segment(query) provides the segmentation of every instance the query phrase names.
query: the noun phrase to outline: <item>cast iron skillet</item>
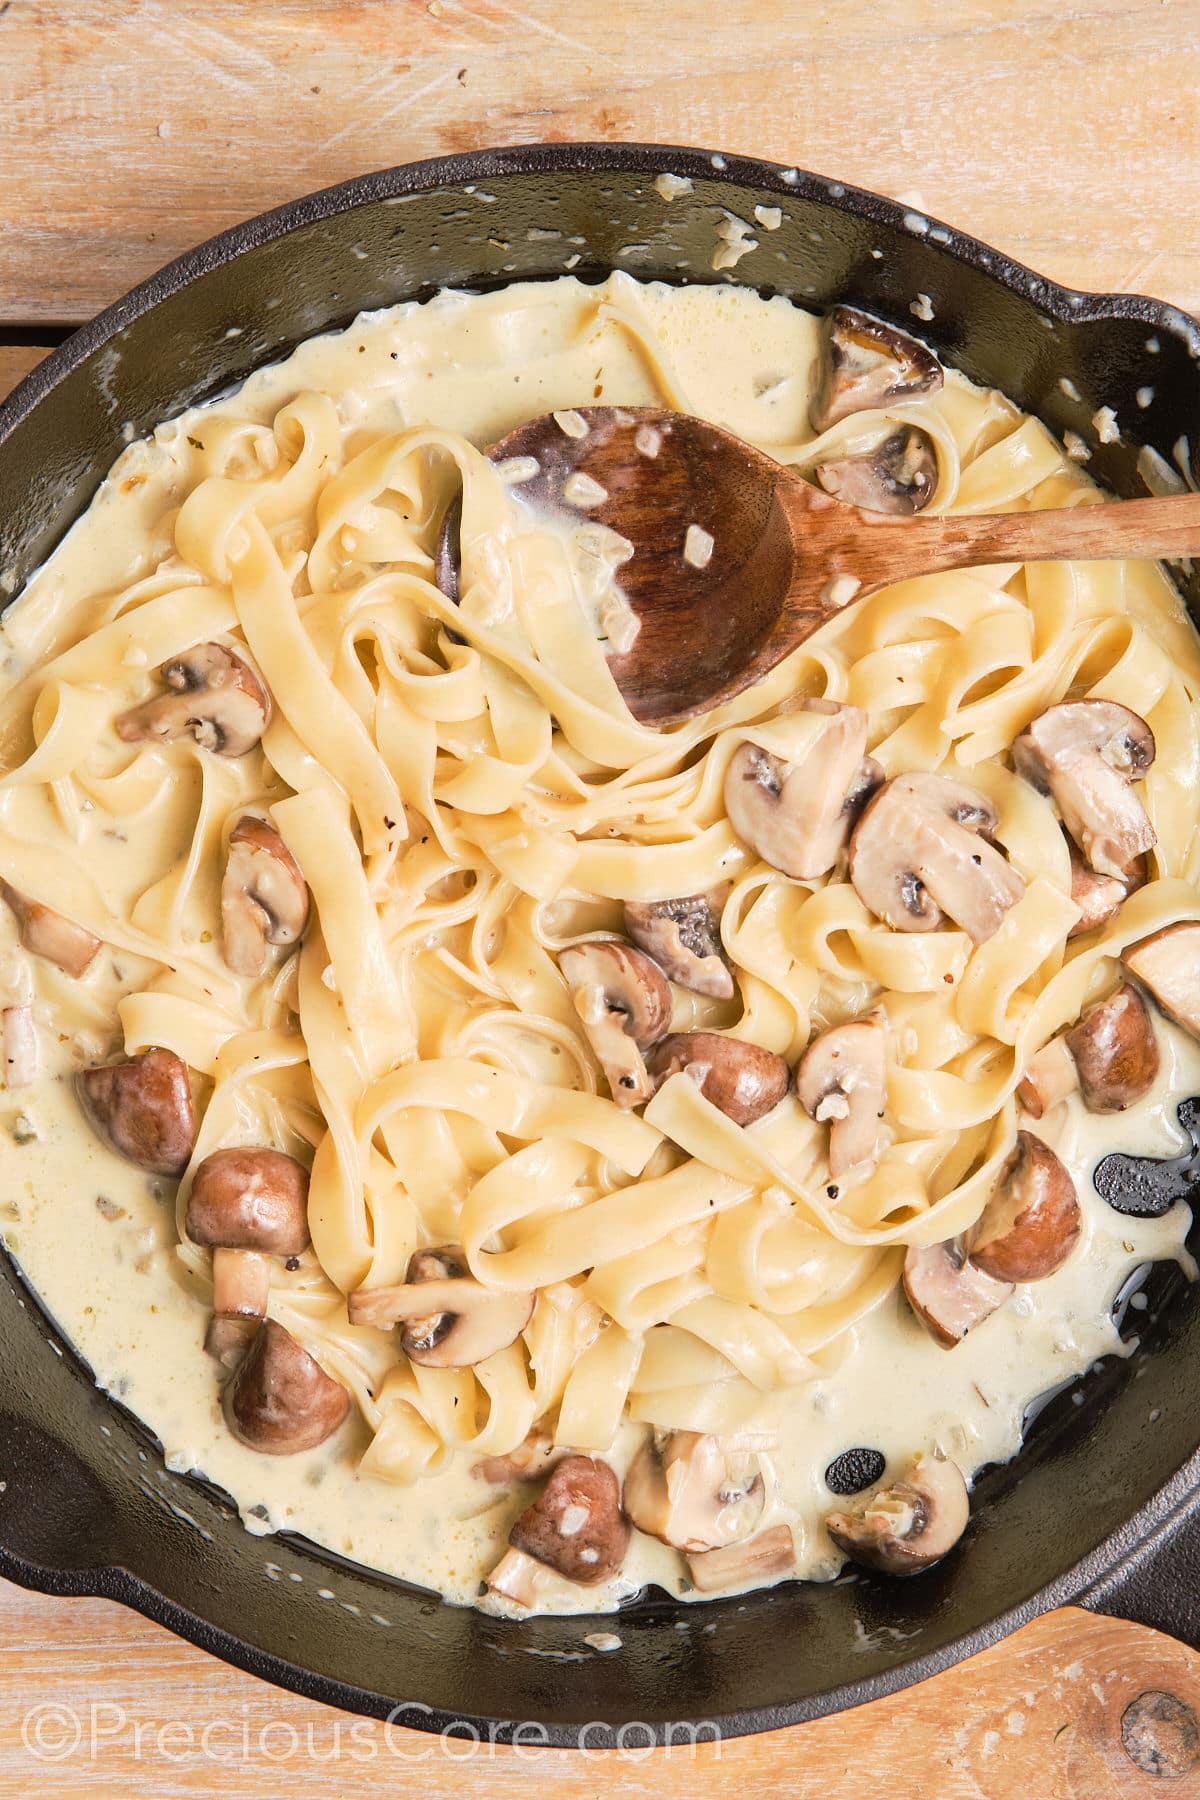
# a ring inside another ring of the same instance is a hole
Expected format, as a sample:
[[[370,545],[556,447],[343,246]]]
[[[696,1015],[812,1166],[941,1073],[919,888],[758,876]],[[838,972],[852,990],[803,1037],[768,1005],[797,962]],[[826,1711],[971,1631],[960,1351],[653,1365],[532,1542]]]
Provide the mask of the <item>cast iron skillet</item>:
[[[342,1563],[295,1540],[249,1536],[226,1499],[202,1482],[167,1471],[150,1434],[93,1384],[5,1257],[0,1259],[0,1574],[48,1592],[116,1597],[251,1672],[333,1704],[439,1731],[459,1719],[506,1740],[522,1720],[546,1728],[536,1741],[597,1746],[685,1736],[688,1722],[707,1721],[699,1735],[747,1733],[828,1713],[912,1683],[995,1640],[1042,1609],[1073,1599],[1157,1624],[1200,1646],[1200,1587],[1200,1291],[1162,1267],[1151,1276],[1149,1310],[1134,1315],[1142,1346],[1128,1362],[1112,1358],[1041,1412],[1019,1461],[980,1480],[966,1541],[934,1572],[904,1584],[857,1577],[688,1608],[651,1596],[612,1617],[502,1623]],[[1069,293],[957,232],[870,194],[755,160],[636,145],[556,145],[478,153],[375,173],[251,221],[192,251],[75,334],[0,407],[0,585],[11,595],[83,509],[126,438],[229,386],[313,332],[346,324],[357,311],[438,290],[560,274],[568,257],[583,277],[621,267],[640,277],[708,281],[720,208],[752,220],[755,204],[781,207],[784,221],[737,264],[734,279],[817,308],[843,298],[908,327],[914,300],[931,319],[919,328],[946,361],[1095,447],[1090,468],[1119,495],[1140,493],[1138,447],[1187,456],[1200,434],[1200,328],[1177,310],[1147,298]],[[666,205],[652,184],[664,171],[692,178],[694,193]],[[1124,436],[1099,446],[1091,414],[1112,406]],[[595,1653],[586,1634],[616,1628],[621,1652]],[[1183,584],[1200,613],[1200,575]]]

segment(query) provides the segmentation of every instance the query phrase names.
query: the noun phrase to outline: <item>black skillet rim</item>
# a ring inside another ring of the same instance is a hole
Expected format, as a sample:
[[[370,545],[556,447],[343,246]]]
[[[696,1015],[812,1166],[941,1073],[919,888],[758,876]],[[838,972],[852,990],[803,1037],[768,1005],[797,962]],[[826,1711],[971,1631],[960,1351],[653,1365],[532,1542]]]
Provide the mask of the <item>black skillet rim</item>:
[[[0,405],[0,444],[79,365],[137,319],[205,273],[267,242],[360,205],[455,184],[558,172],[671,174],[816,200],[890,229],[935,233],[938,247],[1063,325],[1129,319],[1184,340],[1193,359],[1200,362],[1200,323],[1170,303],[1139,294],[1104,294],[1066,288],[935,216],[827,176],[766,160],[688,147],[623,142],[532,144],[431,158],[359,176],[257,215],[192,248],[121,297],[56,348]],[[1148,1501],[1087,1555],[1041,1589],[940,1649],[787,1706],[743,1709],[711,1719],[723,1739],[797,1724],[886,1696],[922,1681],[997,1642],[1044,1611],[1071,1602],[1101,1583],[1106,1587],[1148,1556],[1200,1502],[1200,1452],[1198,1448]],[[225,1632],[178,1604],[124,1565],[66,1570],[29,1563],[0,1543],[0,1575],[26,1588],[64,1597],[92,1595],[117,1601],[230,1664],[312,1700],[431,1733],[481,1727],[499,1743],[509,1740],[508,1722],[421,1707],[415,1711],[386,1695],[314,1673]],[[544,1723],[540,1743],[552,1747],[580,1747],[579,1727]],[[585,1748],[622,1747],[612,1727],[605,1726]],[[665,1739],[656,1721],[649,1726],[656,1743]],[[78,1368],[82,1362],[69,1344],[65,1347]]]

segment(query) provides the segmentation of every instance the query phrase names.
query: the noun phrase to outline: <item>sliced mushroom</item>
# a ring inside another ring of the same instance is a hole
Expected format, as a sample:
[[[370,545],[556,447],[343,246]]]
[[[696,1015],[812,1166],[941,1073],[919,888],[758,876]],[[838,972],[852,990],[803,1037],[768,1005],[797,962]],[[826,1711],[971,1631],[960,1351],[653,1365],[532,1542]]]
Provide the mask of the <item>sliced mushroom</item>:
[[[530,1610],[536,1605],[547,1575],[546,1566],[522,1552],[509,1548],[486,1578],[488,1591],[502,1596]]]
[[[683,1551],[706,1551],[741,1541],[752,1533],[764,1507],[764,1488],[756,1457],[735,1453],[716,1436],[688,1431],[676,1431],[648,1438],[634,1457],[625,1477],[624,1508],[635,1527]]]
[[[1060,1036],[1048,1041],[1031,1059],[1017,1090],[1016,1097],[1023,1109],[1033,1118],[1040,1119],[1079,1087],[1079,1072],[1064,1037]]]
[[[969,1238],[970,1261],[999,1282],[1029,1282],[1049,1276],[1063,1264],[1078,1241],[1082,1226],[1081,1210],[1072,1178],[1056,1154],[1040,1139],[1024,1130],[1018,1132],[1015,1147],[1001,1168],[987,1203]]]
[[[1200,1038],[1200,921],[1189,920],[1170,925],[1126,947],[1120,956],[1123,963],[1150,992],[1164,1014],[1195,1037]]]
[[[350,1409],[350,1396],[281,1324],[268,1318],[258,1329],[242,1362],[224,1390],[223,1403],[227,1423],[234,1436],[249,1447],[266,1454],[285,1455],[312,1449],[327,1440],[343,1423]]]
[[[1160,1059],[1153,1024],[1147,1007],[1137,989],[1125,982],[1113,994],[1089,1007],[1064,1039],[1076,1066],[1084,1102],[1090,1111],[1101,1113],[1121,1111],[1144,1096],[1157,1076]]]
[[[269,1148],[237,1147],[215,1150],[201,1162],[194,1175],[187,1206],[185,1226],[188,1237],[198,1245],[235,1250],[260,1251],[281,1257],[299,1256],[309,1245],[307,1205],[309,1174],[295,1158]]]
[[[386,1329],[403,1320],[401,1346],[411,1361],[428,1367],[459,1368],[474,1366],[513,1343],[529,1322],[535,1297],[531,1292],[488,1288],[471,1276],[461,1247],[448,1245],[416,1251],[409,1261],[406,1284],[353,1291],[347,1299],[350,1323]]]
[[[213,1289],[213,1312],[205,1338],[205,1349],[217,1360],[231,1369],[237,1366],[265,1316],[269,1299],[271,1262],[268,1255],[242,1249],[215,1248],[212,1261]]]
[[[795,1547],[790,1528],[784,1523],[740,1542],[687,1555],[687,1563],[693,1584],[699,1592],[709,1593],[763,1582],[793,1571],[795,1567]]]
[[[625,929],[635,944],[655,961],[669,979],[694,992],[718,999],[731,999],[736,991],[733,976],[723,952],[720,931],[721,912],[728,886],[707,893],[651,902],[626,902],[624,908]]]
[[[830,702],[807,701],[804,710],[820,714],[825,721],[803,761],[793,765],[753,743],[742,743],[731,757],[724,782],[725,807],[732,829],[757,856],[784,874],[797,880],[812,880],[827,872],[841,854],[850,832],[855,799],[862,793],[868,717],[862,709]]]
[[[82,1109],[91,1126],[117,1153],[151,1173],[178,1176],[187,1165],[195,1140],[195,1118],[187,1065],[172,1051],[153,1047],[116,1063],[80,1072],[75,1078],[76,1092]]]
[[[231,832],[221,897],[224,960],[230,969],[240,975],[260,976],[268,967],[269,947],[286,947],[298,942],[307,925],[310,911],[310,892],[298,865],[273,823],[247,812],[238,819]]]
[[[813,472],[822,488],[840,501],[867,510],[897,516],[910,516],[927,507],[936,489],[938,477],[937,453],[928,434],[914,427],[903,426],[890,432],[869,450],[820,464]]]
[[[829,1122],[829,1172],[835,1181],[855,1167],[869,1173],[879,1155],[879,1135],[886,1094],[886,1033],[883,1021],[877,1016],[866,1016],[831,1027],[814,1037],[797,1066],[795,1082],[798,1101],[817,1123]]]
[[[911,1308],[936,1341],[944,1347],[953,1347],[972,1329],[999,1308],[1012,1293],[1012,1283],[997,1281],[969,1261],[960,1240],[952,1239],[932,1246],[908,1246],[903,1267],[903,1287]]]
[[[996,812],[985,795],[954,778],[933,774],[913,774],[889,780],[869,801],[851,836],[849,866],[852,883],[864,904],[895,929],[914,933],[933,930],[948,916],[978,944],[993,935],[1006,913],[1024,894],[1024,881],[988,839],[997,824]]]
[[[648,1099],[654,1091],[641,1053],[668,1031],[672,1007],[669,983],[656,962],[643,951],[618,942],[597,940],[571,945],[559,952],[558,962],[587,1037],[607,1079],[616,1105],[627,1109]]]
[[[16,918],[20,941],[25,949],[53,963],[70,977],[79,978],[85,973],[101,947],[102,940],[63,915],[21,893],[6,882],[0,880],[0,894]]]
[[[1091,868],[1079,851],[1073,839],[1068,836],[1071,876],[1071,897],[1080,910],[1080,919],[1069,929],[1068,940],[1103,926],[1114,917],[1127,897],[1145,884],[1149,877],[1149,865],[1147,855],[1136,856],[1121,877],[1099,874]]]
[[[838,304],[828,317],[820,381],[809,410],[813,430],[818,433],[855,412],[882,407],[897,400],[912,400],[940,391],[945,375],[935,356],[912,336],[853,307]]]
[[[484,1458],[472,1465],[471,1473],[478,1478],[495,1485],[534,1480],[546,1473],[568,1453],[554,1444],[550,1434],[538,1427],[534,1427],[514,1450],[504,1455],[493,1455]]]
[[[855,1562],[885,1574],[904,1575],[923,1571],[946,1555],[963,1534],[969,1518],[969,1501],[965,1481],[956,1463],[921,1454],[901,1479],[880,1487],[863,1500],[828,1515],[825,1522],[832,1541]]]
[[[201,644],[162,665],[157,673],[171,692],[152,699],[120,715],[114,724],[118,735],[125,742],[172,741],[190,734],[201,747],[227,757],[242,756],[259,743],[270,717],[271,703],[266,689],[244,659],[229,646],[213,642]]]
[[[1110,701],[1087,700],[1056,705],[1035,719],[1012,744],[1013,769],[1041,792],[1052,795],[1065,826],[1095,872],[1125,880],[1131,864],[1156,844],[1155,834],[1141,801],[1131,784],[1145,775],[1155,758],[1155,739],[1145,720],[1125,706]]]
[[[785,1096],[789,1082],[788,1064],[782,1057],[758,1045],[715,1032],[697,1031],[671,1034],[660,1041],[648,1054],[645,1067],[656,1091],[670,1076],[685,1071],[696,1083],[706,1099],[740,1126],[750,1125],[770,1112]]]
[[[8,1090],[30,1085],[38,1075],[40,1049],[32,1003],[24,1002],[3,1007],[0,1017],[0,1031],[4,1065],[5,1084]]]
[[[620,1482],[611,1467],[602,1460],[571,1454],[552,1470],[541,1493],[514,1523],[508,1538],[514,1549],[551,1568],[567,1579],[587,1586],[604,1581],[620,1570],[630,1539],[630,1525],[622,1511]]]

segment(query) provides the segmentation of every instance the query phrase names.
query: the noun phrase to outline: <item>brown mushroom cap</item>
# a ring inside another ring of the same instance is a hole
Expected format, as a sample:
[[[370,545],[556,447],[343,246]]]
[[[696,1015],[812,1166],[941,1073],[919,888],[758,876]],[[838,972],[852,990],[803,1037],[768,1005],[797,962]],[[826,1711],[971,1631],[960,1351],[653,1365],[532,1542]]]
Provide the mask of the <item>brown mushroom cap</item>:
[[[1069,1256],[1080,1235],[1083,1219],[1071,1174],[1047,1144],[1028,1131],[1018,1131],[1014,1149],[1001,1168],[988,1201],[970,1237],[969,1252],[972,1263],[999,1282],[1025,1282],[1041,1279],[1055,1272]]]
[[[101,939],[58,912],[20,892],[5,881],[0,881],[0,893],[16,918],[20,942],[26,950],[51,962],[72,978],[79,978],[85,973],[101,947]]]
[[[1200,1038],[1200,921],[1185,920],[1163,928],[1128,946],[1121,954],[1122,962],[1150,992],[1164,1014],[1195,1037]]]
[[[224,961],[236,974],[259,976],[268,968],[269,946],[287,947],[297,942],[307,926],[310,909],[309,889],[295,859],[272,823],[253,814],[242,814],[231,831],[221,897]]]
[[[809,410],[813,430],[818,433],[854,412],[881,407],[899,399],[911,400],[938,392],[945,382],[942,368],[932,353],[912,336],[848,305],[835,305],[828,318],[820,380]]]
[[[1155,846],[1155,834],[1132,783],[1145,775],[1155,759],[1155,740],[1147,721],[1121,704],[1102,700],[1086,700],[1055,705],[1032,722],[1011,746],[1014,770],[1041,792],[1052,795],[1066,828],[1095,872],[1124,880],[1131,863]]]
[[[903,1287],[914,1314],[942,1347],[952,1347],[1003,1304],[1012,1293],[1012,1284],[995,1280],[968,1260],[961,1242],[955,1239],[928,1246],[908,1246],[903,1267]]]
[[[1160,1060],[1152,1019],[1141,995],[1130,983],[1123,983],[1113,994],[1086,1009],[1077,1025],[1065,1034],[1065,1043],[1075,1062],[1084,1101],[1089,1110],[1099,1113],[1121,1111],[1144,1096],[1157,1076]]]
[[[243,657],[227,645],[213,642],[201,644],[162,665],[158,673],[170,691],[121,714],[114,723],[118,736],[125,742],[172,741],[189,734],[203,748],[228,757],[244,755],[260,741],[271,715],[270,695]]]
[[[763,861],[794,879],[812,880],[829,871],[841,853],[849,835],[855,798],[861,793],[867,736],[867,714],[861,709],[832,702],[808,700],[802,709],[820,715],[823,722],[802,762],[793,765],[752,742],[741,743],[729,761],[724,782],[724,802],[732,830]]]
[[[621,1489],[617,1476],[606,1462],[580,1455],[569,1455],[553,1469],[541,1493],[514,1523],[509,1535],[510,1545],[546,1565],[569,1580],[588,1586],[608,1579],[620,1569],[630,1540],[630,1526],[621,1509]]]
[[[409,1261],[406,1284],[357,1290],[347,1297],[350,1323],[386,1329],[403,1320],[401,1346],[411,1361],[428,1367],[459,1368],[474,1366],[515,1342],[533,1314],[533,1292],[488,1288],[471,1276],[461,1246],[449,1245],[416,1251]]]
[[[690,990],[717,999],[731,999],[736,991],[733,976],[723,952],[720,931],[721,911],[729,888],[725,886],[707,893],[651,902],[626,902],[624,908],[625,929],[634,943],[657,963],[667,978]]]
[[[923,1455],[917,1458],[903,1479],[884,1485],[853,1505],[830,1514],[824,1522],[831,1538],[853,1561],[886,1574],[903,1575],[922,1571],[943,1557],[961,1537],[969,1519],[969,1498],[962,1473],[955,1462]]]
[[[348,1391],[330,1376],[283,1326],[268,1318],[258,1330],[240,1366],[225,1387],[222,1405],[232,1434],[250,1448],[270,1455],[285,1455],[312,1449],[330,1437],[345,1420],[351,1405]]]
[[[237,1147],[215,1150],[196,1168],[188,1200],[185,1226],[188,1237],[198,1245],[265,1252],[284,1257],[300,1255],[309,1245],[307,1204],[309,1173],[295,1158],[269,1148]]]
[[[1146,854],[1135,857],[1121,877],[1099,874],[1090,867],[1068,834],[1071,877],[1071,898],[1080,909],[1080,917],[1067,934],[1069,940],[1102,926],[1114,917],[1127,897],[1145,884],[1149,878],[1149,863]]]
[[[75,1079],[77,1098],[90,1125],[117,1153],[151,1173],[178,1176],[186,1166],[195,1143],[195,1118],[187,1065],[170,1050],[152,1048],[109,1065],[80,1072]]]
[[[734,1454],[717,1436],[681,1430],[645,1440],[625,1474],[624,1507],[635,1527],[683,1551],[705,1551],[743,1540],[754,1530],[764,1506],[764,1487],[756,1458]]]
[[[750,1125],[772,1110],[786,1095],[789,1082],[788,1064],[781,1056],[753,1043],[709,1031],[673,1033],[656,1045],[647,1058],[647,1071],[657,1090],[670,1076],[684,1071],[696,1082],[705,1098],[740,1126]]]
[[[717,1592],[751,1584],[759,1585],[770,1579],[787,1574],[795,1569],[795,1547],[790,1527],[780,1524],[743,1541],[687,1555],[688,1568],[695,1588],[702,1593]]]
[[[947,915],[979,944],[994,934],[1007,910],[1024,895],[1024,881],[988,840],[998,821],[988,797],[958,779],[936,774],[914,774],[891,779],[869,800],[851,836],[849,867],[852,882],[863,904],[895,929],[916,933],[935,929]]]
[[[643,951],[615,941],[591,940],[566,947],[558,955],[559,968],[566,980],[585,1033],[609,1083],[612,1098],[619,1107],[628,1108],[650,1098],[653,1091],[641,1053],[669,1030],[672,1006],[669,983],[656,962]]]
[[[813,471],[820,486],[840,501],[866,510],[897,516],[911,516],[929,505],[937,486],[938,462],[932,439],[916,427],[904,426],[888,433],[869,450],[822,463]]]
[[[829,1171],[835,1181],[854,1167],[873,1168],[879,1152],[879,1123],[884,1111],[886,1092],[886,1030],[880,1017],[868,1016],[833,1026],[818,1034],[810,1043],[796,1068],[795,1087],[799,1102],[814,1120],[830,1124]]]

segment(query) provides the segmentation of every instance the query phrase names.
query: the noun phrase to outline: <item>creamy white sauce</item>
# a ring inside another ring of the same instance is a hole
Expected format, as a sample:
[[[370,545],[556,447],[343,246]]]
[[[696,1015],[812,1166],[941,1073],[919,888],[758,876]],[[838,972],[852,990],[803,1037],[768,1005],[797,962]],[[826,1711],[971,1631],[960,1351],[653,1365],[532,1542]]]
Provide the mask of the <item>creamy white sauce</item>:
[[[201,1349],[209,1310],[179,1261],[171,1184],[155,1181],[115,1156],[83,1126],[66,1076],[101,1052],[117,995],[139,981],[138,971],[105,953],[84,983],[91,1022],[62,1013],[63,1038],[44,1030],[46,1069],[34,1086],[0,1095],[0,1224],[5,1244],[104,1388],[156,1431],[171,1469],[200,1471],[232,1494],[251,1532],[296,1531],[342,1555],[470,1603],[531,1491],[486,1485],[463,1459],[404,1489],[355,1474],[367,1431],[354,1423],[330,1445],[290,1458],[263,1457],[233,1440],[221,1417],[214,1366]],[[764,1397],[759,1424],[775,1446],[764,1454],[769,1495],[761,1526],[790,1525],[802,1576],[830,1578],[840,1562],[820,1523],[833,1502],[822,1475],[833,1457],[856,1444],[880,1449],[896,1475],[919,1448],[937,1447],[970,1472],[1016,1451],[1028,1401],[1122,1346],[1109,1309],[1132,1268],[1169,1257],[1192,1269],[1182,1245],[1191,1217],[1183,1204],[1158,1221],[1118,1216],[1091,1189],[1096,1159],[1113,1149],[1164,1156],[1185,1148],[1174,1117],[1177,1100],[1200,1090],[1200,1045],[1156,1017],[1163,1062],[1153,1092],[1122,1116],[1089,1116],[1075,1099],[1045,1128],[1077,1182],[1085,1222],[1078,1248],[1056,1275],[1025,1287],[952,1352],[937,1349],[896,1292],[843,1338],[838,1366],[807,1385]],[[362,318],[345,333],[303,344],[287,362],[251,377],[238,399],[238,413],[266,423],[301,388],[330,392],[361,436],[429,420],[488,443],[532,415],[594,402],[637,404],[651,398],[638,345],[624,338],[606,346],[602,392],[587,334],[566,345],[550,329],[555,287],[530,287],[521,303],[448,294],[422,310],[409,306]],[[4,623],[5,671],[11,680],[65,640],[86,595],[133,580],[166,553],[165,507],[181,494],[187,442],[220,408],[193,412],[126,450],[88,513]],[[758,442],[803,439],[807,381],[780,381],[779,370],[810,370],[816,346],[816,322],[784,303],[726,287],[682,291],[654,305],[659,337],[704,372],[703,409]],[[600,1611],[651,1581],[687,1593],[681,1558],[637,1532],[621,1575],[582,1597]],[[148,877],[162,848],[134,837],[94,838],[87,849],[94,879],[124,893]],[[548,1576],[541,1602],[550,1610],[578,1610],[581,1592]],[[622,1470],[643,1432],[626,1424],[609,1459]],[[752,247],[730,232],[730,262]]]

